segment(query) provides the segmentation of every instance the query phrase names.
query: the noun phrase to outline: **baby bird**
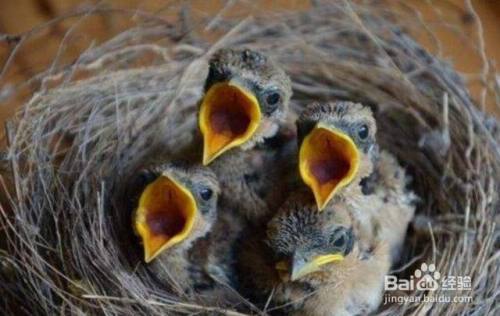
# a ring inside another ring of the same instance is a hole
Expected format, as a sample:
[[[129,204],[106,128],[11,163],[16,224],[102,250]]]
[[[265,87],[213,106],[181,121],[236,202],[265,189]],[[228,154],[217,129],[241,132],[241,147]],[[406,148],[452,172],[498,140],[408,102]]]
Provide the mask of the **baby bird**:
[[[231,267],[232,261],[226,250],[231,248],[231,241],[236,238],[227,230],[221,231],[225,226],[225,219],[218,219],[217,207],[220,188],[213,172],[207,168],[196,166],[187,168],[179,165],[168,163],[142,170],[138,178],[135,182],[139,196],[138,203],[133,216],[133,225],[137,235],[141,238],[144,249],[144,259],[150,271],[162,284],[169,285],[179,295],[194,293],[203,296],[206,302],[221,302],[225,291],[215,284],[214,278],[223,283],[229,283],[232,276]],[[226,239],[222,240],[220,234],[224,235]]]
[[[261,218],[267,211],[269,202],[279,201],[276,183],[280,180],[287,164],[279,161],[284,155],[280,154],[282,146],[274,147],[263,145],[264,140],[275,137],[286,115],[292,92],[290,80],[283,70],[270,58],[258,52],[247,49],[221,49],[214,54],[209,63],[209,70],[205,85],[205,94],[200,104],[198,117],[200,130],[203,137],[203,165],[209,165],[218,177],[226,204],[248,219]],[[282,133],[278,136],[291,143],[294,135]]]
[[[368,247],[369,241],[374,238],[387,241],[395,259],[406,234],[407,227],[414,214],[416,197],[413,192],[407,190],[406,187],[410,180],[403,169],[392,155],[387,152],[379,150],[376,141],[376,124],[371,110],[366,106],[350,102],[333,102],[331,103],[314,103],[308,106],[298,119],[297,124],[299,143],[299,171],[303,180],[313,192],[319,209],[324,209],[330,201],[338,198],[353,206],[361,243]]]
[[[371,175],[373,171],[378,152],[376,144],[376,124],[370,109],[360,104],[348,102],[335,102],[333,103],[312,103],[304,111],[297,120],[297,126],[299,145],[299,172],[305,184],[309,186],[314,194],[319,210],[323,209],[336,193],[343,196],[356,195],[360,189],[361,180]]]
[[[388,271],[390,266],[388,247],[383,242],[372,245],[372,250],[368,254],[359,248],[352,212],[349,205],[337,200],[330,204],[321,212],[317,210],[313,197],[307,192],[297,192],[286,202],[268,224],[264,240],[254,239],[246,244],[239,265],[243,285],[252,291],[268,294],[274,303],[273,309],[284,309],[292,315],[310,315],[315,316],[338,315],[363,315],[375,310],[381,302],[384,276]]]
[[[270,58],[258,52],[247,49],[221,49],[214,54],[209,62],[209,72],[204,86],[205,94],[199,107],[199,125],[203,138],[203,164],[207,165],[216,158],[232,148],[239,147],[246,149],[252,148],[258,143],[276,134],[280,124],[285,118],[292,92],[290,79],[280,67]]]

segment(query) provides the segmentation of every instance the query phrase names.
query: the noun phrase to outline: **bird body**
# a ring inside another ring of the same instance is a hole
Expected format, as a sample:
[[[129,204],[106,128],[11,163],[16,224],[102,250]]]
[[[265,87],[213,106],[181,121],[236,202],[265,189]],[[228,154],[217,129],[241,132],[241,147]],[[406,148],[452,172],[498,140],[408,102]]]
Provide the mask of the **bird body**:
[[[214,173],[206,167],[167,163],[163,163],[141,170],[131,185],[131,192],[137,192],[136,207],[133,217],[133,225],[137,233],[141,237],[148,269],[157,281],[181,297],[191,297],[194,293],[203,303],[225,305],[230,304],[230,300],[234,295],[232,279],[233,259],[229,251],[236,239],[236,232],[227,228],[228,221],[223,214],[232,214],[229,209],[219,214],[219,203],[220,189]]]
[[[287,139],[276,147],[272,147],[265,144],[260,144],[249,150],[234,149],[234,151],[220,157],[211,164],[211,169],[217,174],[222,190],[222,199],[227,206],[234,210],[244,219],[254,223],[265,223],[276,209],[281,205],[287,196],[290,184],[289,175],[294,169],[294,160],[290,153],[290,147],[295,147],[295,140]]]
[[[371,255],[363,260],[364,254],[357,248],[354,249],[352,254],[339,263],[329,271],[323,274],[323,282],[312,288],[292,295],[283,297],[286,301],[299,302],[297,310],[291,312],[290,315],[338,316],[357,315],[365,315],[376,310],[380,304],[382,298],[384,277],[387,273],[390,267],[390,259],[388,253],[387,245],[381,243],[377,248],[372,251]],[[308,297],[301,300],[300,297]]]
[[[382,297],[383,279],[390,266],[389,247],[383,240],[372,245],[371,251],[366,251],[359,247],[356,227],[351,206],[337,199],[320,213],[310,193],[304,190],[293,193],[267,225],[267,231],[263,228],[243,243],[238,266],[244,293],[261,292],[265,295],[258,298],[262,303],[268,301],[266,295],[271,295],[273,303],[272,308],[282,309],[292,315],[362,315],[374,310],[378,307]]]
[[[290,164],[282,149],[294,144],[295,133],[289,127],[281,128],[287,113],[292,92],[290,80],[283,70],[270,58],[258,52],[247,49],[220,49],[213,54],[208,63],[208,73],[204,86],[204,94],[199,102],[198,121],[200,133],[191,140],[191,144],[176,151],[175,160],[187,160],[195,164],[201,161],[215,172],[219,180],[224,202],[236,211],[235,215],[252,222],[260,221],[269,215],[270,209],[279,205],[283,199],[278,188],[286,189],[286,183],[280,183]],[[272,139],[280,139],[270,146],[265,143]]]
[[[236,211],[237,215],[254,222],[266,217],[269,212],[269,202],[280,201],[276,187],[282,176],[283,165],[280,161],[280,148],[270,148],[262,144],[265,140],[276,136],[288,110],[288,104],[292,94],[290,80],[283,70],[270,58],[258,52],[247,49],[221,49],[212,56],[209,62],[209,69],[204,88],[205,92],[199,107],[199,125],[203,140],[203,163],[210,166],[220,181],[224,203]]]
[[[297,124],[301,153],[299,166],[302,177],[312,190],[320,207],[339,199],[350,205],[354,212],[361,247],[369,249],[374,241],[383,241],[388,244],[393,260],[397,259],[408,225],[414,215],[416,195],[406,188],[411,180],[404,170],[390,153],[380,150],[376,142],[376,124],[371,111],[368,107],[350,102],[333,102],[324,104],[316,103],[309,105],[299,118]],[[341,183],[346,177],[346,173],[330,187],[322,179],[335,179],[335,173],[331,171],[341,169],[347,165],[353,171],[349,181]],[[323,133],[318,136],[319,141],[311,141],[311,135],[317,135],[321,128]],[[342,143],[344,137],[350,140]],[[334,144],[340,142],[342,146]],[[356,154],[351,154],[349,150]]]
[[[374,167],[373,159],[378,155],[378,149],[376,142],[376,123],[370,109],[360,104],[349,102],[333,102],[329,103],[313,103],[307,106],[297,121],[297,125],[299,148],[299,172],[305,184],[310,187],[314,194],[319,210],[323,208],[335,197],[356,197],[359,193],[359,185],[364,178],[368,177],[373,173]]]
[[[195,265],[192,271],[191,279],[195,282],[194,286],[197,297],[206,302],[218,307],[229,307],[240,302],[240,297],[235,288],[237,288],[237,280],[235,276],[235,259],[234,249],[240,235],[243,224],[239,219],[233,215],[234,211],[225,209],[222,206],[219,210],[217,218],[212,229],[206,237],[199,240],[194,244],[189,253],[189,257]]]
[[[354,209],[359,210],[359,214],[355,214],[355,218],[359,219],[360,225],[360,231],[367,235],[360,240],[378,240],[386,242],[390,250],[392,261],[397,262],[406,233],[408,226],[414,215],[416,196],[413,192],[407,189],[407,187],[411,179],[393,156],[389,152],[381,150],[375,161],[374,172],[361,185],[361,198],[359,199],[360,207]]]

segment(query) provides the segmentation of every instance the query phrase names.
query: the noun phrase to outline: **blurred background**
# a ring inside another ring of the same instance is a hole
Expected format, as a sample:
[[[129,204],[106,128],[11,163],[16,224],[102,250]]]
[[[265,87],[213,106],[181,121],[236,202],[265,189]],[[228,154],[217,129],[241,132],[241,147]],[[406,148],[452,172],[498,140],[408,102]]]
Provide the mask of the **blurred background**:
[[[13,114],[19,106],[37,87],[30,87],[29,79],[57,62],[59,64],[70,63],[78,58],[79,53],[87,48],[110,38],[129,26],[135,25],[139,16],[142,21],[149,19],[162,19],[168,22],[181,12],[189,12],[191,27],[195,28],[208,19],[218,15],[239,15],[243,18],[249,15],[276,10],[306,10],[315,2],[306,0],[242,1],[217,1],[195,0],[191,1],[155,0],[117,0],[95,1],[63,0],[0,0],[0,125]],[[425,26],[409,30],[431,52],[453,64],[467,80],[477,104],[488,112],[500,118],[500,110],[495,107],[493,100],[498,97],[497,87],[486,90],[480,86],[481,76],[497,76],[496,62],[500,61],[500,0],[407,0],[403,1],[389,0],[370,1],[382,9],[392,10],[415,17]],[[10,93],[19,82],[28,88],[23,92]],[[206,36],[210,36],[210,26],[205,24],[202,30]]]

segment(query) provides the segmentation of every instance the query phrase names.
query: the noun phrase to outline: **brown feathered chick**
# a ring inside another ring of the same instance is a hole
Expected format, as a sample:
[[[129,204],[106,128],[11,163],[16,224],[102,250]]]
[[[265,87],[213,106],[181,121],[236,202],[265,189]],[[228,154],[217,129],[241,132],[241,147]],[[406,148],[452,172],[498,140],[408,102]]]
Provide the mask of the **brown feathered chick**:
[[[339,201],[331,204],[322,212],[318,211],[312,196],[305,194],[295,194],[280,210],[268,225],[265,243],[260,242],[260,251],[254,254],[257,260],[245,264],[247,268],[261,272],[247,273],[246,285],[253,283],[254,290],[270,294],[277,308],[285,308],[291,315],[310,315],[314,316],[339,315],[364,315],[378,308],[382,295],[383,279],[390,266],[388,247],[383,243],[373,244],[371,252],[363,252],[358,246],[355,227],[349,206]],[[264,275],[261,271],[267,271],[268,275]],[[269,256],[264,258],[259,256]]]
[[[355,220],[359,228],[359,240],[366,248],[375,239],[384,241],[388,243],[395,258],[404,239],[408,224],[413,217],[415,196],[407,187],[410,178],[392,155],[387,152],[379,150],[376,140],[376,124],[371,110],[361,104],[349,102],[312,103],[301,115],[297,123],[300,150],[299,157],[299,168],[303,181],[312,189],[319,209],[325,208],[331,200],[340,199],[353,206]]]
[[[282,177],[286,164],[282,162],[282,148],[293,142],[294,132],[277,133],[281,123],[285,118],[292,92],[290,80],[283,70],[270,58],[261,53],[247,49],[221,49],[210,59],[208,76],[205,85],[205,94],[200,104],[199,115],[199,124],[203,139],[203,164],[209,164],[217,175],[221,185],[225,204],[248,219],[255,220],[264,216],[269,211],[268,202],[280,201],[279,193],[276,189]],[[276,146],[268,146],[262,142],[273,137],[284,139]]]
[[[203,139],[203,164],[208,164],[216,158],[232,148],[239,147],[243,149],[251,148],[264,139],[274,136],[278,130],[279,123],[284,120],[292,93],[290,79],[285,73],[273,60],[259,52],[246,49],[221,49],[214,54],[209,62],[209,70],[204,89],[205,93],[200,104],[199,115],[199,124]]]
[[[218,200],[220,189],[214,173],[205,167],[189,167],[169,163],[152,167],[141,171],[135,184],[140,186],[137,206],[133,216],[133,225],[144,246],[144,259],[148,264],[148,268],[158,281],[170,288],[179,295],[195,293],[202,296],[204,301],[222,303],[227,293],[223,288],[224,283],[229,283],[232,277],[230,253],[227,251],[236,237],[226,226],[225,220],[218,218]],[[225,236],[224,240],[220,237],[221,233]]]
[[[358,192],[360,181],[372,173],[374,161],[378,153],[376,145],[376,124],[370,109],[358,103],[346,102],[334,102],[330,103],[313,103],[306,108],[297,121],[297,126],[299,145],[299,169],[302,179],[311,189],[314,194],[319,210],[323,209],[336,193],[347,196]]]

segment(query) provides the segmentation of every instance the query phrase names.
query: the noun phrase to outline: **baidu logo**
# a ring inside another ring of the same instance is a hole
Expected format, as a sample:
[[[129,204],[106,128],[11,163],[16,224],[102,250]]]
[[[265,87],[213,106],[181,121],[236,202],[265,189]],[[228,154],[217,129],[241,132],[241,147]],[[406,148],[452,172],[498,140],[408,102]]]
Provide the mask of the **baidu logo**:
[[[436,266],[432,264],[427,265],[426,263],[422,263],[421,267],[419,269],[415,270],[414,275],[410,276],[410,280],[400,280],[395,276],[385,276],[385,290],[393,290],[412,291],[416,289],[418,290],[425,291],[429,290],[432,291],[439,289],[440,285],[441,273],[436,270]]]
[[[456,295],[449,291],[472,291],[472,281],[470,276],[444,275],[437,270],[435,264],[430,264],[422,263],[419,269],[416,269],[410,279],[399,279],[395,276],[387,275],[385,278],[384,290],[388,291],[384,295],[384,304],[395,303],[402,304],[406,302],[436,302],[440,303],[463,302],[472,302],[472,296],[468,295]],[[399,291],[414,291],[416,290],[421,291],[411,295],[403,294]],[[431,291],[440,290],[439,294],[430,294]],[[397,291],[392,293],[389,291]]]

